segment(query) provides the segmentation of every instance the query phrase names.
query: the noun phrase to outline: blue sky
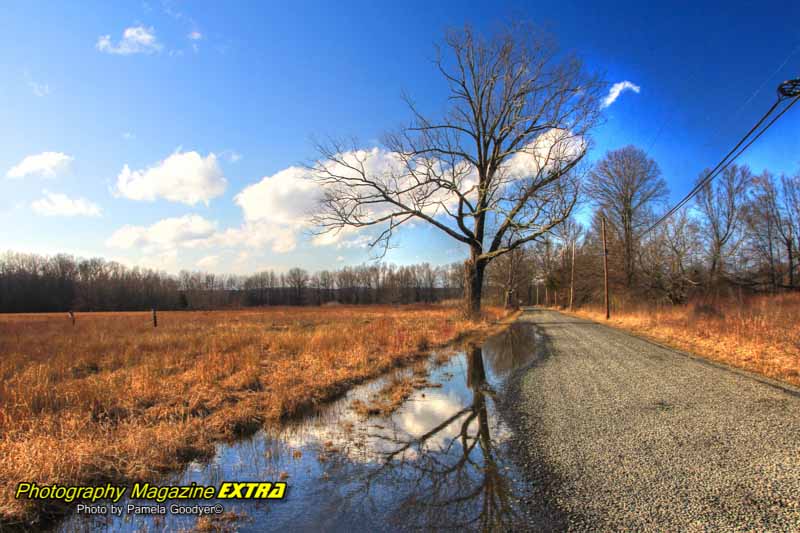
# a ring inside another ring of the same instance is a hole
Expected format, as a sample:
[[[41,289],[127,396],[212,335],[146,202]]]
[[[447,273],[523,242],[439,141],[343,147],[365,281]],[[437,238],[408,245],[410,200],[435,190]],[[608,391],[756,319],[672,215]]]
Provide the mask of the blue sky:
[[[0,200],[1,250],[98,256],[175,272],[182,268],[244,273],[266,268],[283,270],[295,265],[316,269],[359,263],[371,257],[356,235],[325,245],[312,242],[295,219],[303,201],[296,191],[282,195],[281,183],[290,183],[296,166],[314,157],[313,137],[354,136],[366,147],[374,146],[382,133],[410,119],[400,96],[404,90],[425,108],[439,109],[446,87],[430,62],[445,30],[468,23],[484,33],[508,20],[526,19],[550,30],[562,48],[575,53],[610,83],[630,81],[641,91],[624,91],[606,111],[604,124],[594,132],[593,161],[608,150],[635,143],[656,158],[676,200],[681,197],[704,167],[712,166],[773,101],[778,82],[800,75],[800,4],[793,2],[646,3],[532,2],[309,2],[275,3],[149,2],[5,2],[0,40],[0,65],[4,74],[0,90]],[[749,151],[742,159],[755,171],[800,172],[800,110],[792,110]],[[441,263],[462,259],[465,251],[433,229],[417,226],[404,230],[387,259],[399,263],[426,261]]]

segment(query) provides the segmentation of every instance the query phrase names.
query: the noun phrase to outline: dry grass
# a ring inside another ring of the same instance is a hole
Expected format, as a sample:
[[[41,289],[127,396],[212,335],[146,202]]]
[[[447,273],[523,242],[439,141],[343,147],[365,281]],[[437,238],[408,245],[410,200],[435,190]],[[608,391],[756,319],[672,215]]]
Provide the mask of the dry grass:
[[[397,374],[387,381],[385,385],[366,402],[359,399],[354,400],[351,404],[354,411],[365,417],[376,415],[387,416],[393,412],[409,398],[416,389],[441,386],[441,384],[430,383],[427,379],[427,366],[423,360],[413,364],[412,373]]]
[[[796,385],[800,385],[800,293],[754,297],[742,302],[731,301],[712,304],[696,303],[685,306],[663,307],[642,307],[612,314],[609,325],[632,331],[701,356]],[[606,322],[604,312],[598,308],[578,310],[575,314],[600,322]]]
[[[294,415],[305,407],[334,397],[355,383],[419,359],[423,352],[478,330],[485,330],[503,314],[499,308],[488,309],[485,322],[474,323],[461,319],[454,308],[438,306],[381,306],[359,307],[338,306],[334,308],[273,308],[266,310],[160,313],[158,329],[152,329],[148,313],[96,313],[79,315],[74,329],[65,315],[0,315],[0,448],[0,522],[31,519],[40,510],[13,500],[13,488],[21,480],[49,483],[125,482],[150,479],[191,459],[211,454],[214,441],[252,432],[266,422]]]

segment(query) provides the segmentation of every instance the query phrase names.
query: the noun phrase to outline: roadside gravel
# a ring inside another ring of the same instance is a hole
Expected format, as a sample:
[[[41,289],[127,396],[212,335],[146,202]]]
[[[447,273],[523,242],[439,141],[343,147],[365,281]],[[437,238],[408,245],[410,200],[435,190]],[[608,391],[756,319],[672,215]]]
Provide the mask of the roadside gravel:
[[[710,364],[602,325],[544,310],[531,310],[518,319],[533,323],[537,330],[538,362],[510,384],[503,408],[514,429],[519,459],[532,483],[532,492],[527,502],[533,522],[543,508],[557,508],[559,519],[553,522],[552,528],[581,531],[800,531],[800,393],[796,389],[776,387],[755,377]]]

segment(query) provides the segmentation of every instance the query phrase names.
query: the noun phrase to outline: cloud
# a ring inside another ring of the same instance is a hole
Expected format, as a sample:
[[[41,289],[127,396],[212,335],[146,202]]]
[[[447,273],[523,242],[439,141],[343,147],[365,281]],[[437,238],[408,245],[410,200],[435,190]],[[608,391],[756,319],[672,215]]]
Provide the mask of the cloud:
[[[29,176],[54,177],[60,172],[67,170],[74,158],[66,154],[59,152],[43,152],[41,153],[27,156],[18,164],[9,170],[6,175],[8,178],[17,179],[23,178]]]
[[[212,270],[218,266],[220,260],[220,256],[216,255],[210,255],[204,257],[197,261],[197,267],[202,270]]]
[[[638,94],[640,91],[640,87],[627,80],[625,81],[619,82],[612,85],[607,96],[603,100],[601,105],[602,109],[608,107],[614,103],[623,91],[630,90]]]
[[[201,201],[208,206],[211,199],[223,194],[228,183],[217,162],[215,154],[211,153],[204,158],[197,152],[182,152],[178,151],[156,164],[144,170],[131,170],[126,163],[117,179],[115,194],[132,200],[153,201],[160,198],[189,205],[194,205]]]
[[[187,36],[188,39],[194,41],[202,40],[204,37],[202,33],[199,31],[195,30],[190,32]]]
[[[35,96],[39,97],[43,97],[49,95],[50,91],[49,85],[45,83],[40,83],[32,81],[29,81],[28,84],[32,91]]]
[[[259,247],[269,244],[275,252],[293,251],[303,233],[313,229],[310,217],[318,208],[325,192],[307,168],[291,166],[244,188],[233,200],[243,211],[244,223],[241,227],[226,230],[220,242],[228,244],[236,243],[250,247]],[[535,176],[553,166],[560,165],[576,156],[585,145],[584,141],[568,131],[552,129],[542,134],[520,152],[511,157],[503,169],[502,186],[506,187],[520,180]],[[322,163],[333,175],[354,176],[355,171],[362,163],[367,174],[379,180],[397,181],[402,188],[404,183],[411,187],[413,179],[397,154],[378,148],[343,153],[338,156],[348,165],[328,161]],[[349,226],[340,230],[314,235],[309,242],[315,246],[335,246],[339,249],[356,249],[366,247],[374,239],[364,231]],[[443,188],[430,194],[431,204],[424,206],[424,212],[431,216],[444,215],[444,206],[452,210],[457,204],[459,196]],[[459,182],[461,191],[468,196],[475,194],[477,179],[474,169],[466,169],[460,173],[464,178]],[[395,208],[388,204],[377,203],[360,208],[363,218],[379,218]],[[415,205],[415,191],[401,195],[400,199],[408,205]],[[444,169],[444,163],[427,162],[441,173]]]
[[[243,210],[245,221],[268,221],[280,224],[304,224],[303,218],[315,208],[321,197],[321,192],[317,184],[309,178],[308,171],[304,168],[291,166],[273,175],[262,178],[258,183],[248,186],[235,196],[234,200]]]
[[[134,133],[126,131],[122,133],[122,138],[125,140],[134,140],[136,139],[136,135]]]
[[[31,203],[31,207],[35,213],[45,216],[79,216],[98,217],[102,215],[102,209],[97,205],[84,198],[77,198],[73,199],[64,194],[58,193],[53,193],[43,190],[44,197],[37,200]]]
[[[122,39],[116,44],[113,43],[110,35],[99,36],[96,47],[99,51],[111,54],[123,55],[140,54],[153,54],[161,51],[164,46],[158,41],[153,27],[148,28],[140,25],[126,28],[123,33]]]
[[[292,251],[296,248],[299,236],[302,231],[302,226],[282,226],[266,221],[244,222],[240,227],[229,228],[214,235],[205,241],[203,245],[209,247],[242,247],[258,249],[262,249],[268,246],[274,253],[286,253]]]
[[[270,244],[273,251],[280,253],[291,251],[296,247],[300,234],[309,227],[309,215],[317,206],[322,196],[322,192],[317,183],[311,180],[307,169],[293,166],[285,169],[271,176],[265,176],[258,182],[247,187],[234,197],[234,201],[242,209],[245,222],[242,227],[228,230],[225,239],[253,247]]]
[[[149,226],[126,225],[114,232],[106,242],[107,246],[121,249],[142,248],[147,252],[173,250],[179,247],[188,248],[202,247],[210,237],[214,235],[217,230],[216,223],[195,214],[178,217],[163,219]]]

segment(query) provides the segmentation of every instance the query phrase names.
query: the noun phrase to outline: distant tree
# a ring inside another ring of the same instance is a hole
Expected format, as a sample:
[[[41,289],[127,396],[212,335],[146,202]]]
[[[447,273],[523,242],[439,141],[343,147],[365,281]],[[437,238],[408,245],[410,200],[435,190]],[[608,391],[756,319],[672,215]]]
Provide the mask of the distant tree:
[[[641,149],[634,146],[628,146],[621,149],[607,152],[604,158],[598,162],[590,173],[588,192],[590,196],[607,219],[622,245],[625,286],[630,289],[634,286],[635,272],[635,260],[639,244],[639,234],[645,227],[651,217],[654,203],[666,199],[668,192],[666,182],[662,179],[660,170],[656,162]]]
[[[715,285],[724,272],[725,264],[728,256],[735,252],[742,237],[743,215],[748,192],[753,180],[752,174],[747,166],[732,165],[726,169],[712,181],[701,188],[696,197],[696,204],[702,216],[701,229],[706,240],[710,265],[708,271],[710,284]],[[710,169],[706,169],[698,179],[707,175]]]
[[[292,290],[293,299],[292,304],[299,305],[304,302],[304,292],[310,280],[308,272],[303,269],[295,267],[289,270],[286,277],[289,286]]]

